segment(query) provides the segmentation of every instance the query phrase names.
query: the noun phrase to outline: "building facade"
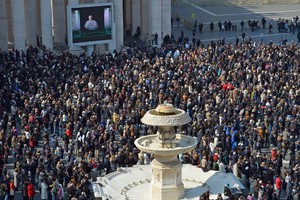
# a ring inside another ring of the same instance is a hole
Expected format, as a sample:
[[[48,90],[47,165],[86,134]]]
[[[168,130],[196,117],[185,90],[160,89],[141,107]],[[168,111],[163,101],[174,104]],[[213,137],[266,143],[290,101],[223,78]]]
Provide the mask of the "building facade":
[[[71,5],[101,3],[107,3],[112,2],[114,11],[115,36],[113,39],[116,45],[100,45],[100,49],[109,51],[121,48],[124,42],[124,38],[125,34],[129,34],[134,35],[139,27],[141,40],[148,40],[152,39],[153,35],[157,33],[159,43],[164,35],[171,34],[171,0],[0,0],[0,46],[1,50],[6,51],[10,48],[21,50],[25,50],[29,46],[45,45],[47,49],[52,49],[58,45],[67,45],[67,36],[68,32],[67,27],[67,6]]]

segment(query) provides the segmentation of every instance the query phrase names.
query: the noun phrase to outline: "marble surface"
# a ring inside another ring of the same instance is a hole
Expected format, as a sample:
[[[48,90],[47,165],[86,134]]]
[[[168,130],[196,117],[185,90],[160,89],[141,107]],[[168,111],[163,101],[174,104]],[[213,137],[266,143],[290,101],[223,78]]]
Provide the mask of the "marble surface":
[[[152,170],[150,165],[139,165],[129,168],[124,168],[103,177],[98,177],[97,181],[93,182],[93,186],[95,197],[103,197],[103,199],[118,200],[151,200],[150,195],[150,186]],[[185,194],[182,200],[198,200],[200,195],[209,190],[211,194],[211,199],[215,199],[219,193],[223,193],[224,185],[226,184],[230,184],[230,186],[238,185],[240,189],[244,189],[244,187],[236,177],[232,173],[228,173],[216,171],[203,172],[201,169],[189,164],[184,164],[182,168],[182,181],[184,185],[185,189]]]

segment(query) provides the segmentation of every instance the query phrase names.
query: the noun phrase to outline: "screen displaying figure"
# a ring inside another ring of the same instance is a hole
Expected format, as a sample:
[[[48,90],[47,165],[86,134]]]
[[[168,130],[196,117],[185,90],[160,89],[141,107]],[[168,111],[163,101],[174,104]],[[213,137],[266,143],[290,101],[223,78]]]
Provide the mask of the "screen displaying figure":
[[[105,5],[103,6],[80,7],[71,8],[71,18],[70,22],[71,22],[72,37],[71,39],[73,44],[78,43],[91,42],[95,41],[108,40],[112,40],[112,5]]]
[[[88,20],[88,22],[87,20],[84,26],[84,28],[88,30],[93,31],[98,29],[98,23],[94,20],[93,19],[92,15],[89,15]]]

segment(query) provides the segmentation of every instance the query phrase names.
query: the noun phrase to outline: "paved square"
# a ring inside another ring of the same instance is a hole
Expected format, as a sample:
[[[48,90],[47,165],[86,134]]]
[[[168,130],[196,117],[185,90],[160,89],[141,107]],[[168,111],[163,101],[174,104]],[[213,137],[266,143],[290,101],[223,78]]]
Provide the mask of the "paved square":
[[[281,18],[290,20],[300,14],[300,4],[269,5],[255,6],[239,6],[229,5],[200,7],[186,0],[185,0],[179,5],[172,5],[172,12],[173,14],[180,17],[182,21],[187,21],[192,23],[196,20],[204,24],[203,32],[199,34],[198,26],[196,32],[196,38],[201,40],[203,43],[213,40],[217,40],[225,37],[226,41],[235,42],[236,37],[241,38],[241,28],[240,23],[243,19],[245,23],[245,32],[247,37],[250,36],[256,42],[260,41],[263,34],[264,42],[267,42],[271,40],[276,43],[280,43],[282,37],[287,38],[288,42],[297,41],[296,34],[286,33],[279,33],[277,29],[277,20]],[[184,32],[186,37],[192,39],[192,30],[182,26],[177,26],[174,19],[172,31],[176,39],[180,36],[182,29]],[[253,32],[249,29],[247,24],[248,20],[258,20],[260,24],[263,17],[266,19],[266,29],[260,29]],[[218,22],[222,22],[230,20],[232,24],[237,25],[237,31],[224,31],[220,32],[218,26]],[[268,23],[272,18],[274,22],[273,34],[268,34]],[[212,21],[214,24],[214,31],[209,31],[209,25]]]

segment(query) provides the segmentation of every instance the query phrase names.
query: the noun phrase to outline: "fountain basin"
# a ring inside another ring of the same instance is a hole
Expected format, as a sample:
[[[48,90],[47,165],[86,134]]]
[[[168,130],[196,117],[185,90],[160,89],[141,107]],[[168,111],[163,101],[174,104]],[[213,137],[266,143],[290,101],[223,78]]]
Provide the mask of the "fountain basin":
[[[135,144],[137,148],[144,152],[155,155],[159,155],[161,157],[167,157],[176,155],[188,152],[195,148],[198,143],[197,139],[196,139],[192,137],[180,134],[176,134],[175,142],[176,146],[173,148],[163,148],[159,146],[157,139],[157,134],[153,135],[144,136],[135,140]]]

